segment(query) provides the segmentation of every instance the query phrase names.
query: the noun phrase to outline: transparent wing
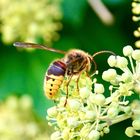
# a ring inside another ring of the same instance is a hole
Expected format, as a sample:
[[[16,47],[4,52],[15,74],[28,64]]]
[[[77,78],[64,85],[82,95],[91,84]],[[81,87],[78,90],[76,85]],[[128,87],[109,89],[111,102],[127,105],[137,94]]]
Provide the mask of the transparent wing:
[[[52,48],[46,46],[33,43],[23,42],[16,42],[13,44],[15,47],[28,48],[34,48],[46,50],[59,53],[64,54],[66,54],[66,52],[64,51]]]

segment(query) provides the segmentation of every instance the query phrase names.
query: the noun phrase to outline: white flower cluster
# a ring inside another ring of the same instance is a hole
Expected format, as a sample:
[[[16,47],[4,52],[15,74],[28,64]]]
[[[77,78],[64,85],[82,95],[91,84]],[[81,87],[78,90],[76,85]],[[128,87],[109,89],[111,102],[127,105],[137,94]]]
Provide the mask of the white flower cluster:
[[[132,126],[128,127],[125,132],[127,136],[131,137],[136,136],[134,135],[140,136],[140,133],[137,132],[137,130],[140,130],[140,100],[134,100],[131,104],[132,105],[126,105],[128,104],[129,100],[128,101],[127,97],[130,96],[135,93],[138,95],[138,99],[139,99],[140,95],[140,51],[139,49],[135,50],[130,46],[129,45],[123,48],[123,53],[125,57],[115,56],[110,56],[108,60],[108,62],[111,68],[112,67],[118,68],[122,71],[118,75],[116,69],[114,69],[112,68],[104,72],[103,73],[102,78],[107,81],[111,83],[110,89],[112,94],[111,96],[115,94],[115,92],[118,97],[119,104],[123,104],[128,106],[125,108],[129,110],[131,110],[132,115],[131,118],[133,119]],[[120,98],[122,98],[122,100],[120,103]],[[128,57],[128,59],[125,58]]]
[[[134,100],[131,104],[131,109],[133,110],[133,114],[132,119],[133,119],[132,124],[133,125],[126,128],[125,133],[128,137],[139,136],[140,136],[140,132],[139,134],[140,130],[140,100]]]
[[[37,117],[33,111],[33,102],[30,96],[26,95],[25,95],[20,98],[18,98],[15,96],[11,96],[6,99],[6,101],[1,101],[0,104],[0,139],[3,140],[15,140],[13,139],[20,140],[22,139],[27,140],[44,140],[49,139],[49,132],[46,132],[47,126],[46,128],[45,122],[39,119],[39,117]]]
[[[2,35],[2,41],[5,43],[12,43],[15,41],[20,40],[25,41],[36,42],[39,40],[43,40],[43,41],[48,44],[53,42],[51,41],[57,40],[59,37],[57,31],[61,29],[62,27],[62,23],[61,25],[60,21],[62,18],[62,12],[60,7],[61,3],[61,0],[39,0],[41,1],[33,0],[18,0],[20,1],[14,0],[1,0],[0,3],[0,23],[1,25],[0,32]]]
[[[134,14],[132,18],[133,21],[136,22],[140,22],[140,0],[133,0],[132,5],[132,13]],[[140,38],[140,25],[139,23],[139,28],[138,26],[137,30],[134,31],[134,35],[135,37]],[[135,42],[135,46],[139,48],[140,48],[140,39],[139,40]]]
[[[108,59],[108,63],[110,66],[111,67],[119,68],[122,72],[121,71],[118,75],[116,69],[111,68],[106,71],[103,72],[102,78],[106,81],[110,82],[111,84],[111,90],[115,90],[115,92],[119,94],[125,98],[125,96],[130,96],[135,92],[139,94],[140,94],[140,50],[133,50],[133,48],[129,45],[123,48],[123,53],[125,57],[117,56],[110,56]],[[128,57],[129,61],[125,58],[126,57]],[[113,88],[112,86],[113,84]]]
[[[108,60],[109,65],[113,68],[107,70],[103,72],[102,77],[105,81],[110,82],[109,89],[105,91],[103,84],[98,83],[96,79],[92,80],[84,74],[81,75],[79,82],[79,92],[77,91],[76,84],[76,79],[74,78],[71,82],[69,86],[69,97],[67,101],[67,105],[65,106],[66,97],[60,92],[60,99],[58,100],[58,104],[52,107],[47,110],[47,120],[49,121],[49,125],[54,126],[55,132],[51,135],[51,139],[62,140],[97,140],[105,134],[110,133],[110,125],[112,125],[132,117],[133,121],[132,125],[134,129],[132,133],[132,127],[126,128],[126,134],[129,136],[140,135],[136,130],[140,130],[139,121],[140,123],[140,118],[135,116],[140,116],[140,107],[133,102],[131,103],[127,97],[131,96],[132,94],[137,93],[136,95],[140,95],[140,50],[135,50],[130,46],[125,46],[123,52],[125,57],[119,56],[110,56]],[[63,84],[60,91],[61,91],[65,92],[65,84]],[[106,98],[103,93],[108,92]],[[128,57],[129,61],[125,58]],[[120,73],[118,75],[117,71]]]

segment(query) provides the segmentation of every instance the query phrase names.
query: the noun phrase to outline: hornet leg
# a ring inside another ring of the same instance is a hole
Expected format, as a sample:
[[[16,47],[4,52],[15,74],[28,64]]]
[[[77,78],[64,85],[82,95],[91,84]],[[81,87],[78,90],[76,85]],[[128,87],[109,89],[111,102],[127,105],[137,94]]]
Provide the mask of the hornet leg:
[[[65,107],[67,103],[68,95],[68,87],[73,75],[71,75],[66,85],[66,98],[64,106]]]

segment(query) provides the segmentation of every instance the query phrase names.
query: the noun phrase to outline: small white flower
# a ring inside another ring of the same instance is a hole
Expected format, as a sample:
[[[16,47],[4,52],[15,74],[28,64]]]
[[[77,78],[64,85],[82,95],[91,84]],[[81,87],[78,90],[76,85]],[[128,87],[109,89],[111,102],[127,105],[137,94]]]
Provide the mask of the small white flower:
[[[140,94],[140,84],[139,83],[135,83],[134,86],[134,91],[139,94]]]
[[[75,111],[79,111],[77,110],[79,109],[81,105],[80,102],[74,99],[70,99],[68,102],[68,104],[71,110]]]
[[[138,48],[140,48],[140,40],[139,40],[135,42],[135,46]],[[139,17],[139,19],[140,19],[140,18]]]
[[[134,50],[132,54],[132,58],[137,61],[140,61],[140,50]]]
[[[128,82],[132,81],[132,73],[124,72],[121,77],[122,81],[124,82]]]
[[[130,83],[123,83],[125,84],[121,83],[120,83],[118,88],[121,95],[127,96],[131,96],[128,94],[132,93],[128,91],[131,91],[133,88],[133,83],[129,82]]]
[[[51,134],[51,140],[60,140],[61,138],[60,139],[61,133],[60,131],[57,131]]]
[[[136,30],[134,32],[134,36],[136,37],[140,37],[140,31]]]
[[[62,138],[65,140],[69,140],[70,130],[71,129],[67,128],[63,130],[62,133]],[[55,139],[54,138],[54,140],[55,140]]]
[[[132,12],[135,14],[140,15],[140,5],[134,2],[133,3],[132,7],[133,6]]]
[[[112,67],[116,66],[117,62],[116,56],[112,55],[107,59],[109,60],[107,60],[110,67]]]
[[[129,45],[128,45],[123,48],[123,52],[124,56],[131,56],[133,51],[133,48]]]
[[[125,134],[129,137],[133,137],[136,133],[136,132],[133,127],[129,127],[125,130]]]
[[[66,97],[62,96],[59,101],[59,106],[64,107],[64,105],[66,101]]]
[[[131,107],[129,106],[125,106],[127,107],[124,107],[123,111],[127,114],[131,113]]]
[[[104,127],[103,130],[104,133],[107,134],[111,131],[110,130],[109,127]]]
[[[102,94],[95,94],[94,97],[94,101],[93,102],[97,105],[101,106],[104,105],[105,101],[105,96]]]
[[[83,138],[87,138],[88,135],[90,131],[91,125],[88,123],[84,125],[80,131],[80,137]]]
[[[103,80],[110,81],[115,79],[117,75],[116,70],[114,69],[108,69],[108,70],[103,72],[102,76]]]
[[[80,91],[80,97],[83,99],[88,98],[88,96],[89,96],[91,92],[87,87],[83,87],[82,89],[81,87],[79,93]]]
[[[57,107],[56,106],[49,108],[47,111],[47,113],[49,117],[56,117],[58,112],[57,109]]]
[[[89,134],[88,136],[89,140],[99,140],[100,136],[100,132],[96,130],[92,130]]]
[[[81,111],[78,111],[78,115],[81,121],[82,119],[82,121],[85,120],[86,116],[85,118],[85,112]]]
[[[128,64],[128,62],[126,58],[125,57],[117,56],[117,63],[116,67],[117,67],[121,69],[126,68]]]
[[[137,119],[133,121],[132,124],[133,128],[136,130],[140,130],[140,119]]]
[[[69,117],[68,119],[67,117],[67,123],[70,128],[74,128],[78,126],[79,122],[78,124],[77,118],[73,117]]]
[[[92,110],[88,110],[90,111],[86,111],[85,119],[86,118],[88,120],[94,120],[96,117],[96,112]]]
[[[110,107],[107,112],[108,117],[110,118],[114,118],[118,115],[119,111],[119,109],[115,107]]]
[[[94,92],[97,93],[101,94],[104,93],[104,86],[101,84],[95,83],[94,86]]]

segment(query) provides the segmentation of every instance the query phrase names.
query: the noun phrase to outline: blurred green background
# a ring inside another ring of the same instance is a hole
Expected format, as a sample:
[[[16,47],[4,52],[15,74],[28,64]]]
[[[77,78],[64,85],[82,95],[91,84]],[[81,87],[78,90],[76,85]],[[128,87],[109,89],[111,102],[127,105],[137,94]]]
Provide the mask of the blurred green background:
[[[56,30],[57,34],[57,41],[49,40],[48,43],[50,46],[61,50],[68,50],[74,48],[81,49],[91,54],[98,51],[105,50],[109,50],[114,51],[117,55],[122,55],[122,48],[126,45],[130,45],[134,46],[135,39],[132,32],[136,29],[136,24],[132,22],[131,3],[133,1],[127,0],[104,0],[102,1],[113,16],[114,18],[114,23],[107,25],[103,23],[99,17],[91,7],[87,1],[83,0],[78,0],[77,2],[74,0],[62,0],[64,1],[55,2],[54,6],[58,5],[57,6],[61,9],[57,10],[63,15],[58,19],[54,19],[50,21],[55,23],[58,20],[64,27],[59,31]],[[4,18],[0,18],[0,83],[0,100],[5,100],[8,96],[13,95],[20,96],[25,94],[29,94],[32,98],[34,103],[34,110],[37,114],[43,118],[45,118],[46,114],[46,109],[54,104],[54,103],[46,98],[43,93],[43,82],[45,73],[48,67],[53,60],[58,59],[63,57],[63,55],[47,51],[38,50],[32,51],[23,50],[21,51],[13,47],[13,41],[25,41],[21,34],[22,30],[18,30],[12,34],[17,36],[11,42],[4,40],[3,26],[9,22],[3,22]],[[130,140],[124,133],[126,127],[131,125],[131,121],[126,121],[111,127],[111,132],[107,135],[105,135],[102,139],[110,139],[119,140],[117,139]],[[108,68],[107,62],[106,62],[108,55],[103,54],[94,59],[96,60],[99,71],[99,80],[101,77],[101,73]],[[46,24],[41,25],[42,22],[38,24],[41,30],[43,26],[44,32],[40,32],[38,36],[34,36],[34,40],[38,43],[42,44],[46,44],[48,42],[42,37],[47,31],[45,26]],[[17,28],[22,25],[22,18],[21,16],[21,21],[16,26],[10,28]],[[6,5],[10,5],[14,4],[14,0],[12,1],[7,1]],[[32,14],[30,14],[24,19],[32,18]],[[45,21],[50,20],[49,18],[43,17]],[[11,22],[12,17],[6,18]],[[32,2],[37,3],[37,0],[32,0]],[[0,4],[4,4],[4,0],[2,0]],[[42,6],[36,10],[42,10]],[[137,136],[131,139],[139,139]],[[41,0],[40,3],[45,1],[46,0]],[[24,0],[27,5],[28,1]],[[19,9],[22,10],[22,7]],[[56,1],[58,0],[51,0]],[[45,2],[44,5],[45,8]],[[47,35],[46,38],[47,41]]]

